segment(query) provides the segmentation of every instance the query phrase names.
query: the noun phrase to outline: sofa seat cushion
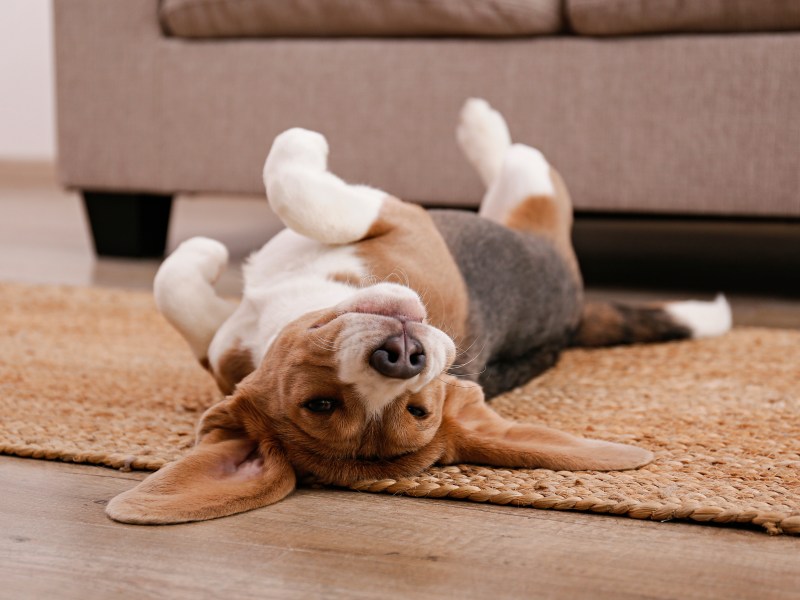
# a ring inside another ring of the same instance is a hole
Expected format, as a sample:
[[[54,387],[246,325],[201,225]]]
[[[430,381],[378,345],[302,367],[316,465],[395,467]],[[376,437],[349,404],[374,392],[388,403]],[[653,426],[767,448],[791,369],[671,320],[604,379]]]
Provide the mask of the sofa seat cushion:
[[[304,36],[309,37],[344,36],[514,36],[557,33],[564,28],[562,0],[162,0],[160,16],[164,29],[174,36],[191,38]]]
[[[572,0],[567,0],[567,16],[574,31],[579,34],[596,36],[677,32],[744,32],[800,30],[800,1],[793,0]]]

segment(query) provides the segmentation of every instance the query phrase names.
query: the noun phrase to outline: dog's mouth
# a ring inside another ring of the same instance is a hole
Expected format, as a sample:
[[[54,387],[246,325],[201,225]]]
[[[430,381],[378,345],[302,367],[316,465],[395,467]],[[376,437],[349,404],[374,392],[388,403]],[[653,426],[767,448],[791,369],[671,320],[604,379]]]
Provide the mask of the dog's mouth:
[[[382,452],[360,453],[342,449],[327,447],[326,456],[329,462],[343,464],[351,466],[358,465],[365,467],[385,467],[395,462],[404,460],[419,451],[420,447],[401,449],[394,452]],[[320,444],[325,445],[328,440],[324,437],[317,436],[292,421],[290,424],[294,433],[293,437],[295,449],[318,458]]]
[[[368,456],[364,455],[350,456],[342,455],[329,458],[324,464],[320,464],[317,449],[293,448],[293,464],[297,470],[310,476],[319,483],[348,486],[361,481],[387,479],[398,479],[415,475],[434,464],[443,454],[444,446],[437,437],[428,443],[416,449],[394,454]]]

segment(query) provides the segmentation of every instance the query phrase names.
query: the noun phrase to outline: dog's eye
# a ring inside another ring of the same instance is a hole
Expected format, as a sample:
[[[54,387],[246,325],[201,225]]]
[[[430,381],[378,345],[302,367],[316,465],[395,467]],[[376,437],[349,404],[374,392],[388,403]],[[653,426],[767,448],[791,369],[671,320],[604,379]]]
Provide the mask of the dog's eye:
[[[333,398],[326,398],[322,397],[320,398],[314,398],[305,402],[302,406],[308,410],[315,413],[330,413],[337,407],[338,401]]]
[[[408,405],[407,408],[408,412],[415,417],[420,418],[427,416],[428,412],[423,408],[418,406]]]

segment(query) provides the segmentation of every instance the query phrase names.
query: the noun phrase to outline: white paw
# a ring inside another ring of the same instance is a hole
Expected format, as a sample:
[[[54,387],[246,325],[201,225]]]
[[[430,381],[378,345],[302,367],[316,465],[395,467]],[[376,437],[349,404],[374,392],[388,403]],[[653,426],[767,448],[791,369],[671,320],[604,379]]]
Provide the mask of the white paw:
[[[506,123],[502,115],[494,109],[484,99],[471,98],[466,101],[460,113],[456,134],[458,142],[462,150],[488,187],[499,173],[506,152],[511,144],[511,137]]]
[[[205,358],[210,343],[217,330],[233,311],[236,306],[218,297],[212,287],[224,269],[228,260],[228,251],[220,242],[204,237],[194,237],[182,243],[161,265],[154,279],[154,297],[156,305],[164,317],[184,336],[198,359]]]
[[[182,274],[187,275],[194,273],[199,273],[203,279],[211,283],[216,281],[224,269],[228,262],[229,257],[227,248],[221,242],[205,237],[194,237],[181,243],[178,247],[165,261],[159,270],[159,274],[165,273],[160,277],[178,275]]]
[[[320,133],[300,128],[292,128],[282,133],[275,138],[265,163],[263,175],[266,185],[269,176],[287,167],[307,169],[314,172],[325,172],[327,168],[327,159],[329,152],[329,148],[326,138]]]
[[[204,255],[216,261],[227,261],[228,252],[225,246],[219,241],[209,238],[201,236],[196,236],[181,243],[176,250],[176,252],[190,252],[195,254]]]

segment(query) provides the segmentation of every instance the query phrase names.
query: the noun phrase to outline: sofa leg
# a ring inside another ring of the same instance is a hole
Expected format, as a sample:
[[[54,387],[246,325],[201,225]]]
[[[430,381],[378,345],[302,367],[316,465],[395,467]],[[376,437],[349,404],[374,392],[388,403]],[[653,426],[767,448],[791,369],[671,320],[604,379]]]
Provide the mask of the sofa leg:
[[[97,255],[142,258],[163,256],[165,249],[172,202],[172,196],[134,193],[118,193],[83,191],[83,197]]]

